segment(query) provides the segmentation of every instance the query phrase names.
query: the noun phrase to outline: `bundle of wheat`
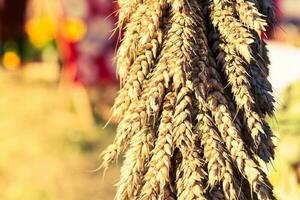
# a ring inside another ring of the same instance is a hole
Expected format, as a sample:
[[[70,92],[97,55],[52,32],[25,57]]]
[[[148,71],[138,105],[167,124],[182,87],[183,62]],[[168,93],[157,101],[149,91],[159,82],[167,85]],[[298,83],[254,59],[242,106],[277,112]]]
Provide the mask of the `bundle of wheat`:
[[[103,154],[103,168],[107,168],[121,154],[125,153],[125,159],[121,172],[121,177],[115,199],[230,199],[274,199],[272,188],[264,172],[259,165],[259,159],[268,162],[274,157],[273,135],[265,119],[266,115],[273,115],[274,105],[271,86],[268,80],[268,59],[266,45],[260,37],[266,30],[268,22],[272,24],[272,0],[257,1],[253,0],[119,0],[120,9],[118,27],[124,30],[124,36],[116,57],[118,74],[121,81],[121,87],[113,108],[113,116],[120,120],[115,140]]]

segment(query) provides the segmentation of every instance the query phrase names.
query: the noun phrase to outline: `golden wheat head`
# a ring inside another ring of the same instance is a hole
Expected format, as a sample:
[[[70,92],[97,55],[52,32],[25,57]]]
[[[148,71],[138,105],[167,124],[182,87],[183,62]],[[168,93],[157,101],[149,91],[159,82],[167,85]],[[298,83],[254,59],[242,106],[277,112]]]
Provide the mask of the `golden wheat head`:
[[[268,57],[266,45],[261,36],[274,21],[272,0],[259,1],[255,0],[120,0],[118,29],[125,32],[116,56],[117,71],[121,82],[121,88],[113,106],[113,114],[119,121],[115,140],[102,154],[103,162],[102,167],[106,169],[120,154],[125,156],[116,196],[116,200],[138,200],[175,199],[184,200],[209,199],[244,200],[248,199],[275,200],[272,189],[266,174],[258,164],[260,160],[268,162],[274,158],[273,134],[265,119],[267,115],[273,115],[274,107],[274,99],[272,95],[272,87],[268,79],[269,71],[268,66],[270,62]]]

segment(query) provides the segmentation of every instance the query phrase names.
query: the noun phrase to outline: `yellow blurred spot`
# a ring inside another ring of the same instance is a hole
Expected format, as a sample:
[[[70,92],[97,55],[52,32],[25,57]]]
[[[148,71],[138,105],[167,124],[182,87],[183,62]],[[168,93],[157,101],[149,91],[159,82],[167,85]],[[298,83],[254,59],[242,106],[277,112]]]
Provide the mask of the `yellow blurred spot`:
[[[19,68],[21,63],[20,57],[14,52],[6,52],[3,56],[3,61],[2,59],[3,65],[6,69],[12,70],[15,70]]]
[[[44,47],[47,43],[54,39],[56,32],[56,28],[53,22],[49,16],[46,15],[44,16],[35,17],[29,20],[26,24],[26,31],[30,40],[33,45],[39,48],[40,48]]]
[[[62,25],[62,33],[65,39],[66,39],[71,42],[77,42],[83,38],[86,33],[87,30],[86,25],[83,20],[82,20],[79,18],[74,18],[70,17],[65,20]]]

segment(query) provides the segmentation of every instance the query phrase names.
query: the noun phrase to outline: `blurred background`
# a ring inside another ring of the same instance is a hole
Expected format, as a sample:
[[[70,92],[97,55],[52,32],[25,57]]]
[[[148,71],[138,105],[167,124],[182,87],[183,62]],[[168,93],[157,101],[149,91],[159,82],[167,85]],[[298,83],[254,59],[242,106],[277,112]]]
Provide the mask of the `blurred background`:
[[[110,167],[103,179],[101,171],[96,171],[100,163],[99,154],[113,139],[115,132],[115,124],[113,120],[108,126],[104,127],[110,116],[110,108],[119,86],[113,63],[113,58],[117,44],[117,36],[111,33],[115,26],[117,5],[111,0],[0,0],[0,166],[0,200],[106,200],[113,199],[115,189],[114,184],[118,181],[120,163]],[[270,67],[270,79],[274,86],[274,92],[278,102],[276,116],[269,120],[276,135],[277,153],[276,161],[266,168],[270,173],[271,180],[275,187],[275,192],[279,200],[300,200],[300,66],[300,0],[277,0],[278,21],[271,36],[267,40],[272,63]]]

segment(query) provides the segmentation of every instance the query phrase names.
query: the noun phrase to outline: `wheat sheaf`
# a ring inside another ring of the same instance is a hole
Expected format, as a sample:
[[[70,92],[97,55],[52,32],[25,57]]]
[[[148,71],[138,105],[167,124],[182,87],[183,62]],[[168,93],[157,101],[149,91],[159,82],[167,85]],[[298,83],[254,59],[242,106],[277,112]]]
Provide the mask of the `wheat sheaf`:
[[[269,73],[268,67],[269,63],[266,44],[261,37],[271,23],[275,22],[273,0],[119,0],[119,18],[118,27],[123,33],[123,38],[116,55],[117,72],[121,82],[121,87],[113,107],[113,117],[119,120],[115,140],[102,154],[103,162],[101,167],[106,168],[121,155],[125,156],[115,200],[177,199],[182,200],[207,199],[226,199],[231,200],[242,199],[274,200],[272,186],[260,165],[261,161],[268,163],[274,158],[273,134],[265,119],[268,115],[273,116],[274,100],[272,94],[272,87],[267,78]]]

